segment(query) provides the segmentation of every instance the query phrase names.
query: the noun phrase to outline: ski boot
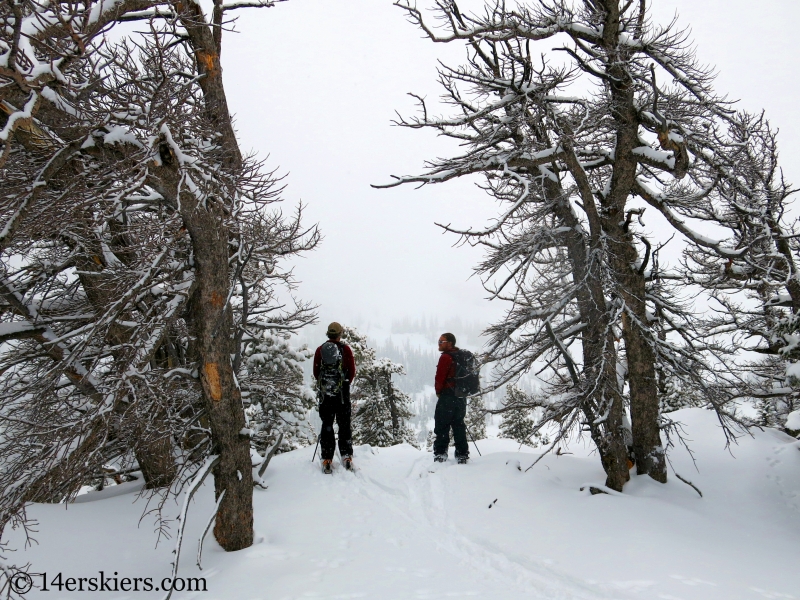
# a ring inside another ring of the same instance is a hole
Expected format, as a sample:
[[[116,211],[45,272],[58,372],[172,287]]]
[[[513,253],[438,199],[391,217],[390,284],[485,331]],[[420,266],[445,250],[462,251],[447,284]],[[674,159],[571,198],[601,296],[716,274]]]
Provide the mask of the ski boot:
[[[351,472],[354,468],[352,460],[352,456],[346,455],[342,457],[342,463],[345,469]]]
[[[434,462],[441,463],[445,463],[447,460],[447,455],[434,455]]]
[[[323,461],[322,459],[322,470],[324,474],[332,474],[332,460],[328,459],[324,459]]]
[[[460,457],[457,457],[457,464],[467,464],[468,460],[468,457],[462,457],[464,456]]]

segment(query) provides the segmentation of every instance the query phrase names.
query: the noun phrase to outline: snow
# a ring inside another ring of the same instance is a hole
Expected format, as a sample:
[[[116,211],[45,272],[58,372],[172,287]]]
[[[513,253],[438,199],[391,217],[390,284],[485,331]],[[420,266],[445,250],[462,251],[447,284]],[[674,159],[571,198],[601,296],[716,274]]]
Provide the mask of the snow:
[[[121,0],[101,0],[92,6],[88,21],[88,24],[94,24],[100,22],[106,14],[116,9],[118,5],[123,1]]]
[[[175,155],[180,165],[183,166],[194,164],[196,159],[184,153],[178,144],[173,139],[171,131],[167,125],[168,124],[162,124],[160,128],[160,132],[163,135],[166,142],[170,147]]]
[[[652,161],[663,163],[669,168],[674,168],[675,162],[674,153],[657,150],[648,146],[640,146],[632,150],[632,153],[646,158]]]
[[[796,430],[800,430],[800,409],[789,413],[785,425],[787,429]]]
[[[31,323],[16,321],[18,322],[0,323],[0,337],[10,337],[22,333],[35,330],[36,326]]]
[[[208,592],[173,594],[173,598],[307,599],[350,598],[393,600],[448,598],[503,599],[630,599],[735,600],[799,597],[797,571],[800,549],[800,454],[792,438],[775,430],[755,431],[728,452],[712,412],[692,408],[670,415],[684,424],[700,471],[695,471],[686,452],[675,450],[671,459],[676,470],[703,491],[703,498],[672,475],[666,486],[636,475],[620,495],[592,494],[581,486],[601,486],[604,479],[598,458],[576,442],[568,455],[550,455],[526,472],[540,450],[522,448],[510,440],[482,440],[468,465],[433,464],[431,454],[403,445],[387,448],[356,447],[354,475],[337,466],[332,476],[324,476],[311,461],[313,446],[274,457],[263,478],[270,489],[254,491],[256,541],[252,548],[225,554],[209,535],[204,543],[202,572],[193,564],[197,543],[215,507],[210,477],[190,505],[179,576],[207,578]],[[146,502],[132,493],[108,497],[111,488],[82,496],[80,505],[31,505],[28,515],[38,521],[38,543],[24,550],[18,530],[12,537],[14,562],[31,561],[31,571],[83,578],[118,572],[120,577],[168,577],[174,541],[162,541],[156,549],[151,516],[137,526]],[[68,598],[80,595],[50,592],[27,593],[26,598]],[[94,592],[93,598],[128,598],[132,594]],[[136,593],[135,598],[162,598],[163,592]],[[177,501],[168,501],[166,510],[178,514]]]
[[[786,376],[791,377],[800,378],[800,362],[787,362],[786,367]]]
[[[1,131],[0,129],[0,141],[4,142],[8,140],[10,134],[13,132],[16,121],[31,119],[33,110],[38,99],[38,95],[35,93],[31,93],[31,94],[23,109],[23,110],[12,113],[8,118],[5,125]]]
[[[117,143],[124,144],[130,144],[142,147],[141,143],[136,138],[134,134],[132,134],[128,128],[117,125],[109,127],[109,131],[104,136],[104,143],[109,144],[113,144]]]

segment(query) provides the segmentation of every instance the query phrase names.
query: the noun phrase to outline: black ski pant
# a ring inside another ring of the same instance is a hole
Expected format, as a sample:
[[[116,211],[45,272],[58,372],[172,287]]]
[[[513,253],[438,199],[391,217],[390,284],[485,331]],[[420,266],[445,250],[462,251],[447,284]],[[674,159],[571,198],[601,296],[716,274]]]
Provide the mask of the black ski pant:
[[[465,420],[467,403],[466,398],[457,398],[451,389],[446,389],[439,395],[434,415],[435,423],[434,431],[435,437],[433,449],[435,455],[447,455],[450,438],[450,429],[452,428],[455,447],[455,457],[460,458],[469,456]]]
[[[322,428],[320,436],[321,456],[322,460],[332,460],[335,452],[336,441],[333,426],[335,420],[338,424],[338,445],[341,457],[352,456],[351,407],[349,386],[346,382],[342,387],[340,394],[333,396],[323,396],[319,406],[319,414],[322,421]]]

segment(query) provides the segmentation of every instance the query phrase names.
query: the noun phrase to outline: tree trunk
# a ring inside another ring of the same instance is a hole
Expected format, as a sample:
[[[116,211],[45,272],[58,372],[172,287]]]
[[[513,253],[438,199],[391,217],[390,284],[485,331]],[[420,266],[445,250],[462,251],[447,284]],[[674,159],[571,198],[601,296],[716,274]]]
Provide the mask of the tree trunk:
[[[253,485],[249,438],[239,434],[245,426],[244,410],[231,359],[236,353],[232,314],[227,301],[231,283],[229,275],[229,232],[226,225],[225,207],[210,199],[203,207],[194,202],[180,202],[180,210],[193,244],[197,289],[192,299],[190,319],[199,363],[204,405],[208,413],[215,452],[219,453],[220,461],[214,470],[216,499],[225,494],[217,513],[214,534],[217,541],[226,551],[240,550],[253,544]],[[220,134],[225,168],[235,172],[241,168],[242,160],[228,108],[223,84],[219,50],[219,38],[215,40],[212,29],[198,3],[175,0],[174,6],[195,54],[200,86],[203,92],[206,116]]]
[[[145,489],[155,489],[169,486],[177,474],[177,466],[174,459],[172,439],[169,432],[145,430],[150,422],[159,422],[158,417],[141,423],[136,418],[127,420],[125,413],[125,405],[115,401],[114,412],[118,417],[111,435],[118,435],[135,437],[132,444],[135,450],[135,455],[145,481]],[[83,239],[94,241],[94,247],[86,248],[76,259],[79,280],[96,314],[100,315],[114,302],[119,291],[110,276],[104,271],[107,266],[99,241],[95,239],[89,227],[85,227]],[[111,350],[119,371],[127,369],[125,351],[119,348],[127,348],[133,330],[116,322],[111,323],[106,334],[106,340],[117,350]],[[115,237],[117,244],[112,243],[109,248],[119,260],[126,260],[127,247],[124,243],[124,232],[118,231]],[[131,429],[127,431],[119,431],[116,426]],[[118,320],[125,320],[123,313]]]
[[[629,316],[623,315],[623,328],[628,361],[633,447],[637,468],[637,475],[647,474],[656,480],[666,484],[667,475],[664,450],[660,439],[658,393],[655,372],[654,358],[651,346],[638,325],[631,323]]]
[[[629,382],[633,445],[638,474],[647,474],[657,481],[666,482],[666,466],[659,428],[659,403],[655,372],[655,357],[646,331],[649,327],[646,313],[644,273],[637,266],[638,254],[626,221],[625,207],[634,186],[638,164],[632,150],[640,145],[638,113],[634,100],[634,85],[625,67],[628,57],[619,44],[619,0],[604,0],[606,16],[603,31],[604,45],[612,102],[612,115],[616,125],[615,157],[609,192],[602,200],[603,208],[601,215],[602,227],[607,236],[609,263],[617,292],[625,304],[627,314],[623,313],[623,336],[625,343]]]
[[[590,428],[591,436],[599,452],[602,466],[607,475],[606,486],[620,493],[630,477],[627,465],[627,454],[622,426],[623,402],[616,381],[616,355],[602,283],[599,279],[598,266],[591,263],[582,228],[559,184],[548,180],[544,184],[549,197],[562,199],[555,204],[555,213],[560,222],[570,230],[564,236],[575,282],[586,282],[578,288],[577,299],[581,320],[585,325],[581,338],[584,361],[583,377],[581,383],[585,396],[582,402],[584,416]],[[568,162],[572,164],[574,177],[580,179],[579,187],[583,193],[584,204],[590,214],[590,226],[589,243],[593,246],[599,245],[599,224],[594,207],[594,201],[573,152],[568,150]],[[607,412],[606,419],[598,424],[598,408]]]
[[[253,486],[249,439],[239,434],[246,424],[240,393],[232,368],[231,357],[235,352],[232,313],[227,301],[230,282],[228,268],[228,231],[225,225],[223,208],[216,203],[209,202],[205,208],[184,200],[181,204],[182,215],[193,244],[197,288],[191,302],[189,317],[199,363],[204,406],[208,414],[215,454],[219,453],[220,461],[214,470],[216,498],[225,492],[225,496],[218,510],[214,532],[216,540],[228,552],[251,546],[253,539],[253,519],[252,496]]]
[[[638,475],[647,474],[657,481],[666,482],[666,463],[660,436],[659,419],[659,402],[655,368],[655,356],[649,338],[649,325],[646,311],[644,275],[636,267],[638,255],[631,236],[621,224],[624,220],[624,204],[607,206],[603,220],[609,251],[609,260],[617,291],[625,306],[622,319],[630,393],[630,404],[633,444]]]

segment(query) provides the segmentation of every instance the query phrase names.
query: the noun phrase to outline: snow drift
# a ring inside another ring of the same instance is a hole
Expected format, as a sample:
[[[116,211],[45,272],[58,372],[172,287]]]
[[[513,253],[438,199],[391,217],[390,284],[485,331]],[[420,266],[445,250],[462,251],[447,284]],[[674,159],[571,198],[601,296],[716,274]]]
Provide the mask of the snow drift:
[[[605,481],[597,457],[577,443],[563,456],[550,455],[525,473],[540,452],[503,439],[478,441],[483,457],[474,453],[469,465],[459,466],[453,461],[434,467],[431,454],[403,445],[387,448],[357,447],[355,474],[340,469],[325,477],[311,461],[312,447],[277,456],[263,477],[270,489],[255,491],[256,544],[240,552],[226,553],[207,537],[201,571],[194,565],[198,538],[213,508],[213,487],[208,481],[198,493],[190,511],[179,576],[206,578],[208,592],[174,593],[173,598],[264,600],[365,598],[387,600],[449,598],[522,599],[658,598],[668,600],[800,598],[800,449],[797,441],[775,430],[755,431],[728,451],[711,412],[693,409],[673,414],[684,423],[696,459],[697,471],[685,449],[672,452],[673,468],[702,491],[703,497],[672,475],[665,486],[644,477],[633,477],[623,494],[590,494],[589,488]],[[133,493],[135,486],[129,484],[86,495],[73,505],[34,505],[28,513],[38,521],[37,545],[22,549],[20,531],[10,539],[20,550],[12,557],[16,563],[30,561],[32,572],[78,578],[118,572],[118,576],[163,578],[170,574],[172,539],[156,543],[151,517],[140,518],[147,502]],[[164,592],[91,592],[92,598],[162,598]],[[31,590],[26,598],[73,598],[87,593],[59,591]],[[179,507],[171,501],[169,510],[176,515]]]

